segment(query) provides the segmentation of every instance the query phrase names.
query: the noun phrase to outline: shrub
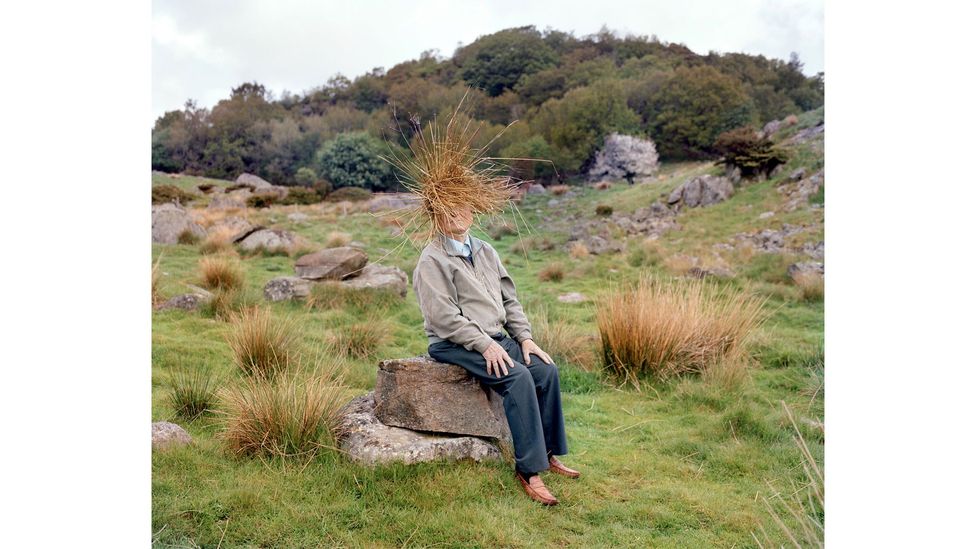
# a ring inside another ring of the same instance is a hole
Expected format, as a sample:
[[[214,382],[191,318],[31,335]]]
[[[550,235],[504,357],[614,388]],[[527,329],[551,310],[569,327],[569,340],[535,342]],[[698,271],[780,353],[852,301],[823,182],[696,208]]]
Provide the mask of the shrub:
[[[266,193],[255,194],[247,197],[246,204],[248,207],[259,208],[267,208],[279,202],[277,195]]]
[[[612,186],[611,182],[607,181],[600,181],[593,185],[593,188],[597,190],[608,190]]]
[[[334,139],[323,144],[317,155],[318,174],[340,187],[355,187],[376,190],[389,190],[397,185],[391,166],[378,156],[387,152],[382,142],[364,132],[342,133]]]
[[[295,174],[294,179],[297,184],[304,187],[310,187],[316,182],[316,175],[313,169],[306,167],[300,167]]]
[[[701,281],[665,283],[642,274],[634,287],[614,288],[597,303],[597,323],[601,338],[603,366],[611,373],[639,386],[639,379],[645,377],[664,378],[688,372],[702,373],[722,360],[737,360],[743,356],[743,342],[765,319],[763,308],[765,301],[731,290],[730,286],[717,290]]]
[[[319,196],[322,199],[326,198],[333,190],[333,186],[331,182],[324,180],[320,179],[315,182],[312,187]]]
[[[559,184],[557,185],[553,185],[549,187],[549,191],[555,196],[561,196],[569,191],[569,186],[564,184]]]
[[[544,282],[549,281],[558,282],[562,281],[565,275],[565,271],[563,265],[560,263],[551,263],[539,271],[539,279]]]
[[[167,184],[157,185],[152,187],[151,195],[153,204],[157,204],[173,202],[184,204],[193,200],[193,195],[176,186]]]
[[[326,200],[330,202],[349,201],[355,202],[368,200],[372,197],[372,193],[368,190],[356,187],[342,187],[332,192],[327,195]]]
[[[596,206],[595,213],[600,216],[610,216],[613,212],[612,206],[601,204]]]
[[[788,157],[785,151],[774,147],[771,141],[762,137],[753,129],[749,127],[743,127],[730,131],[719,134],[714,146],[715,150],[724,156],[717,164],[724,164],[730,168],[739,168],[743,177],[753,177],[759,175],[768,176],[778,166],[787,162]]]
[[[288,319],[280,320],[275,318],[267,307],[256,307],[243,310],[232,317],[232,328],[226,338],[233,354],[235,363],[243,373],[270,379],[283,372],[295,357],[299,335],[295,321]]]
[[[208,369],[196,368],[192,370],[184,369],[177,371],[173,378],[173,385],[169,397],[170,405],[178,416],[191,421],[214,409],[217,386],[214,377]]]
[[[191,229],[187,228],[181,231],[177,237],[177,243],[185,245],[194,245],[200,241],[200,237],[194,232]]]
[[[388,337],[389,329],[385,322],[378,318],[352,324],[341,328],[332,334],[332,340],[338,351],[346,356],[365,359],[373,355],[381,345],[385,343]]]
[[[315,367],[310,374],[294,372],[273,380],[256,377],[245,378],[240,384],[221,391],[220,397],[225,409],[224,424],[220,437],[234,455],[287,458],[311,458],[324,448],[334,448],[339,417],[338,411],[344,403],[346,390],[342,382],[340,363],[333,359],[328,366]]]
[[[230,258],[223,256],[201,258],[199,265],[200,273],[204,284],[207,288],[215,290],[230,289],[236,290],[242,288],[244,283],[244,272],[239,262]]]
[[[307,205],[319,203],[322,198],[316,190],[308,187],[290,187],[288,191],[288,195],[280,201],[281,204],[286,205]]]

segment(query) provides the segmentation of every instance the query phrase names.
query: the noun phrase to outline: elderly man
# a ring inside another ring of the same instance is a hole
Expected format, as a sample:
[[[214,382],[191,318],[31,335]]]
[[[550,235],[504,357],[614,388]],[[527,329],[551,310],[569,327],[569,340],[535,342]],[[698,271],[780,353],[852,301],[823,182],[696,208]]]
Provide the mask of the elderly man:
[[[458,208],[450,215],[435,216],[436,237],[423,250],[413,274],[413,285],[425,322],[425,330],[429,341],[428,354],[437,361],[459,365],[502,396],[516,456],[516,476],[530,498],[546,505],[554,505],[559,502],[547,489],[538,473],[546,469],[576,479],[580,473],[563,465],[555,456],[568,453],[561,404],[558,371],[553,359],[533,341],[529,323],[517,298],[515,285],[493,247],[468,233],[474,217],[470,208]]]

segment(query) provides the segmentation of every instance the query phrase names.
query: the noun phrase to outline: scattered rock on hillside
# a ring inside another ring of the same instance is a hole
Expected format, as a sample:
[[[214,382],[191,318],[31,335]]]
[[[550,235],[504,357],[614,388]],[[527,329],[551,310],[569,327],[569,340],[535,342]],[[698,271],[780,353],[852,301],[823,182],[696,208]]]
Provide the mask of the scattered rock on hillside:
[[[763,128],[761,133],[763,138],[768,138],[774,134],[778,131],[783,127],[783,121],[779,120],[774,120],[767,123]]]
[[[798,277],[809,273],[823,275],[824,273],[824,264],[821,262],[801,262],[797,263],[794,263],[788,266],[787,273],[795,282]]]
[[[820,241],[816,243],[807,242],[803,243],[799,250],[813,258],[822,261],[824,258],[824,241]]]
[[[479,462],[489,460],[504,460],[503,455],[498,446],[478,437],[435,435],[398,427],[387,426],[377,419],[374,413],[374,391],[355,398],[339,410],[338,444],[343,453],[356,463],[369,466],[390,462],[418,463],[446,458],[455,460],[470,459]]]
[[[792,181],[798,181],[804,178],[806,172],[805,168],[802,167],[795,170],[790,174],[789,179]]]
[[[585,245],[591,254],[600,255],[608,253],[616,253],[622,251],[624,247],[621,243],[598,235],[591,235],[581,239],[582,244]]]
[[[295,212],[288,214],[287,218],[292,221],[296,222],[300,222],[308,220],[309,216],[307,214],[300,212]]]
[[[358,274],[368,261],[367,253],[361,249],[349,246],[343,246],[334,248],[329,248],[299,257],[295,263],[295,272],[299,277],[311,280],[329,279],[334,280],[340,280]]]
[[[155,309],[159,310],[180,309],[188,311],[192,311],[197,309],[213,297],[209,292],[204,293],[198,292],[182,294],[173,297],[161,304]]]
[[[784,252],[786,238],[804,231],[806,227],[784,223],[780,230],[764,229],[754,233],[738,233],[732,237],[737,241],[750,245],[758,251],[777,253]]]
[[[172,447],[183,446],[192,443],[192,438],[185,429],[176,424],[168,422],[152,422],[152,448],[155,450],[160,450]]]
[[[382,360],[379,364],[374,394],[375,416],[386,425],[433,432],[489,437],[500,439],[510,437],[502,398],[490,389],[486,391],[473,376],[460,366],[442,363],[425,356]]]
[[[767,211],[765,212],[764,212],[759,215],[759,219],[761,220],[769,218],[775,215],[775,212],[771,211]]]
[[[257,176],[247,173],[241,173],[234,182],[241,184],[249,185],[256,190],[259,189],[272,187],[272,184]]]
[[[806,142],[823,133],[824,133],[824,124],[822,120],[818,125],[801,130],[784,142],[787,144],[794,144]]]
[[[374,212],[386,210],[393,210],[408,209],[417,205],[418,199],[410,193],[377,193],[366,203],[366,207],[369,212]]]
[[[540,195],[545,194],[549,191],[542,185],[538,183],[533,183],[528,186],[526,190],[526,194],[535,195]]]
[[[224,233],[229,235],[229,241],[233,243],[239,242],[252,233],[265,227],[253,224],[249,221],[239,216],[230,216],[219,220],[208,228],[208,234]]]
[[[344,280],[343,284],[352,288],[363,289],[367,288],[376,289],[386,289],[394,291],[402,298],[406,297],[407,292],[408,280],[407,274],[402,270],[394,266],[387,266],[376,264],[367,264],[358,275]]]
[[[240,247],[246,251],[254,251],[263,248],[267,250],[291,250],[301,242],[298,236],[289,231],[278,229],[260,229],[249,234],[239,242]]]
[[[668,204],[677,207],[681,206],[694,207],[711,205],[728,199],[735,191],[732,182],[724,177],[709,175],[702,175],[690,179],[673,191],[668,198]]]
[[[562,294],[557,297],[558,301],[565,303],[578,303],[582,302],[586,300],[585,296],[578,292],[572,292],[570,293]]]
[[[176,244],[181,234],[185,231],[189,231],[195,236],[202,239],[207,233],[201,226],[194,222],[188,211],[182,207],[173,203],[166,203],[152,206],[152,241],[157,243],[170,244]]]
[[[824,181],[823,174],[823,170],[820,170],[806,178],[802,178],[797,181],[792,181],[778,186],[776,191],[785,196],[786,201],[781,208],[782,211],[790,212],[802,207],[806,207],[810,206],[809,197],[817,193]]]
[[[270,301],[275,302],[293,299],[302,299],[308,297],[311,287],[311,282],[303,278],[290,276],[284,276],[271,279],[265,286],[263,292],[266,299]]]
[[[639,208],[632,214],[628,215],[614,212],[611,217],[611,221],[630,235],[659,236],[668,231],[681,229],[679,225],[674,218],[676,213],[660,202],[654,202],[650,206]]]

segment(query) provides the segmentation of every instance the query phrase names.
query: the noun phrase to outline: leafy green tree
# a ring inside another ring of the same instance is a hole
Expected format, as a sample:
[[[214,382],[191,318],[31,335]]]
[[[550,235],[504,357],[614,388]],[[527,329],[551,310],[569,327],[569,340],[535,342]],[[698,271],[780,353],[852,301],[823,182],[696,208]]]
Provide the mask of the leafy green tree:
[[[315,171],[307,167],[302,167],[297,170],[294,179],[299,185],[309,187],[313,185],[317,179]]]
[[[334,139],[323,144],[317,155],[317,167],[321,177],[332,182],[336,189],[343,187],[358,187],[376,191],[391,190],[397,185],[389,164],[377,156],[385,153],[386,147],[381,141],[363,132],[342,133]]]
[[[531,128],[537,132],[552,146],[554,160],[561,171],[576,172],[584,170],[602,144],[605,136],[614,132],[636,135],[640,133],[640,117],[627,106],[627,91],[624,85],[616,81],[602,81],[593,85],[572,90],[561,99],[551,99],[544,103],[531,121]]]
[[[455,55],[455,61],[459,63],[461,68],[461,77],[470,84],[483,90],[490,96],[498,96],[507,89],[512,89],[522,77],[555,65],[557,56],[533,25],[504,30],[479,38],[469,45],[459,50]]]
[[[757,123],[757,113],[753,102],[739,81],[707,65],[690,68],[681,67],[674,71],[647,102],[648,132],[657,144],[660,155],[666,159],[696,159],[712,157],[716,154],[713,146],[719,134],[741,126]]]

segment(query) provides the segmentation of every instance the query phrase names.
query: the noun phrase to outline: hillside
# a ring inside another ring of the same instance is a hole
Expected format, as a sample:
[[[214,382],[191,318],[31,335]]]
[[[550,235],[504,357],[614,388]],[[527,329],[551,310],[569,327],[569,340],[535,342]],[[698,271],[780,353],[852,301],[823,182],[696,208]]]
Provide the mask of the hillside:
[[[731,197],[714,205],[680,209],[655,239],[625,230],[648,208],[697,175],[724,173],[710,161],[665,162],[655,180],[633,184],[615,180],[604,190],[592,185],[570,185],[565,193],[526,194],[512,216],[520,235],[501,229],[499,220],[481,220],[487,230],[473,230],[500,251],[534,327],[577,334],[589,351],[570,361],[557,348],[547,348],[559,364],[570,453],[563,461],[585,473],[578,481],[550,476],[545,479],[563,503],[545,510],[522,495],[507,466],[502,464],[434,463],[361,468],[325,451],[307,466],[231,457],[216,436],[222,424],[219,413],[188,422],[176,417],[169,399],[176,373],[183,368],[211,371],[221,386],[240,378],[225,339],[229,327],[208,309],[154,311],[152,321],[152,419],[185,425],[196,444],[153,454],[153,545],[296,546],[324,545],[393,547],[412,544],[458,546],[652,546],[656,547],[753,546],[760,526],[784,543],[761,498],[805,480],[791,425],[779,402],[787,403],[818,462],[823,456],[823,295],[796,285],[789,273],[790,264],[823,262],[824,213],[822,106],[775,133],[774,140],[791,153],[791,160],[770,179],[738,182]],[[758,362],[746,381],[731,388],[695,377],[645,383],[639,390],[604,376],[597,359],[596,298],[612,283],[630,281],[645,272],[681,278],[695,267],[711,282],[768,298],[769,320],[748,348]],[[314,308],[295,301],[266,303],[261,291],[271,278],[291,274],[295,257],[274,253],[240,254],[245,279],[241,304],[268,304],[275,316],[298,318],[301,342],[310,347],[326,343],[333,334],[362,329],[362,323],[378,324],[383,334],[367,358],[348,358],[348,398],[373,389],[378,359],[422,355],[427,347],[422,318],[412,288],[402,300]],[[417,256],[376,213],[365,211],[364,201],[223,210],[205,208],[212,196],[201,193],[189,208],[204,229],[234,215],[255,224],[293,232],[318,247],[351,239],[363,245],[371,260],[412,273]],[[199,285],[200,244],[153,244],[153,260],[159,262],[159,292],[164,300]],[[153,185],[170,184],[191,192],[202,183],[228,187],[232,182],[153,173]],[[602,235],[621,251],[586,255],[572,252],[572,243]],[[563,302],[559,297],[576,291],[584,296],[583,303]],[[562,272],[561,280],[539,276],[554,270]],[[597,214],[597,206],[613,208],[609,215]]]

